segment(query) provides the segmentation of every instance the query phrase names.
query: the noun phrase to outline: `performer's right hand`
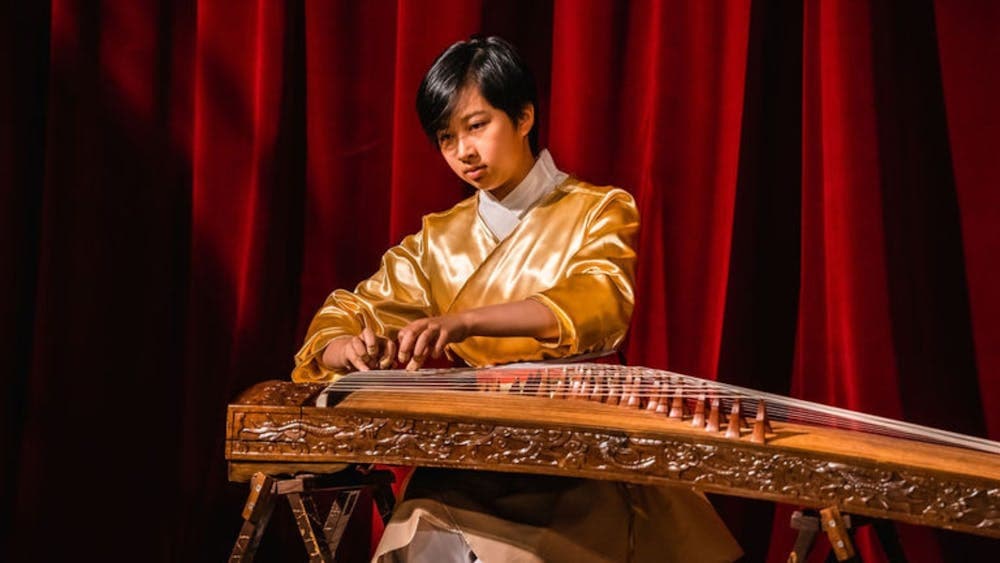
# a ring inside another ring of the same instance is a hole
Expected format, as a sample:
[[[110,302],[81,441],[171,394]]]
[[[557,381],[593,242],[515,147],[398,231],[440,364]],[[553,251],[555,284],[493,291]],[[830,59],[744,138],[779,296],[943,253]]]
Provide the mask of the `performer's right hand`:
[[[332,340],[327,344],[323,354],[322,361],[328,368],[341,370],[358,371],[368,371],[372,369],[388,369],[393,367],[395,361],[397,346],[393,340],[377,335],[369,328],[364,328],[360,335],[339,337]]]

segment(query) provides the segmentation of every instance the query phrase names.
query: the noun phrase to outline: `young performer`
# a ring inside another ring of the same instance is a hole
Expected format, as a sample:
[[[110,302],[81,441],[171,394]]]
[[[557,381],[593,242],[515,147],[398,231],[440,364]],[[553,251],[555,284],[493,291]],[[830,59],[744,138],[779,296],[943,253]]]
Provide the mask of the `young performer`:
[[[639,219],[633,198],[623,189],[590,185],[559,170],[547,150],[537,151],[536,96],[533,78],[515,49],[500,38],[488,37],[454,43],[435,60],[417,92],[417,110],[423,128],[454,172],[478,192],[447,211],[423,217],[422,229],[385,253],[379,271],[352,291],[334,290],[312,321],[292,375],[295,381],[328,381],[350,371],[401,366],[416,370],[429,358],[447,354],[475,367],[520,361],[570,357],[584,353],[616,350],[623,340],[633,308],[634,244]],[[417,469],[384,534],[374,558],[383,561],[671,561],[732,561],[741,551],[704,497],[688,489],[634,486],[579,479]]]

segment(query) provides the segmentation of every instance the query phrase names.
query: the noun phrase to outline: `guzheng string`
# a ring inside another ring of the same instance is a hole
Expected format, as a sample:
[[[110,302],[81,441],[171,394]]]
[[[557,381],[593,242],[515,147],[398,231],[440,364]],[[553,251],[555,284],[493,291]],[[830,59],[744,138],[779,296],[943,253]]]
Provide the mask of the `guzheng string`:
[[[1000,454],[1000,443],[980,438],[755,390],[671,372],[642,367],[579,363],[569,364],[531,363],[475,369],[465,368],[407,371],[396,370],[357,372],[344,376],[324,390],[323,405],[327,393],[344,393],[362,390],[379,390],[395,392],[498,392],[554,398],[584,399],[618,404],[631,400],[644,409],[652,402],[669,404],[677,395],[684,399],[689,413],[697,401],[704,401],[707,408],[714,400],[725,417],[738,400],[744,417],[753,418],[757,413],[758,405],[763,404],[769,419],[809,424],[951,445]]]

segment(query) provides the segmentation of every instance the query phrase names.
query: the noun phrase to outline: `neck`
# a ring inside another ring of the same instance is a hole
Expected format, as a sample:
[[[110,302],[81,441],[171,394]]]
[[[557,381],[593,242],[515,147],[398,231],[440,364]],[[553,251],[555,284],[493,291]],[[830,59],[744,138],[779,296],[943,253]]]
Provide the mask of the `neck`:
[[[490,192],[498,201],[502,201],[508,195],[521,183],[531,170],[535,163],[535,158],[526,142],[521,152],[520,165],[516,173],[511,177],[510,181],[490,191]]]

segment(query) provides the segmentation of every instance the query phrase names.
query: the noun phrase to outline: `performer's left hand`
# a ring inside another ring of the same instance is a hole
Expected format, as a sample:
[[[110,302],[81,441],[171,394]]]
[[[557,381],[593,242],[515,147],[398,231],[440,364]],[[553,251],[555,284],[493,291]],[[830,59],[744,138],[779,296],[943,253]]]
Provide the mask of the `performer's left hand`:
[[[419,369],[429,355],[436,359],[441,357],[447,344],[462,341],[469,337],[470,327],[461,314],[451,314],[421,319],[412,322],[399,331],[397,338],[399,343],[398,359],[400,364],[405,365],[407,370],[414,370]]]

